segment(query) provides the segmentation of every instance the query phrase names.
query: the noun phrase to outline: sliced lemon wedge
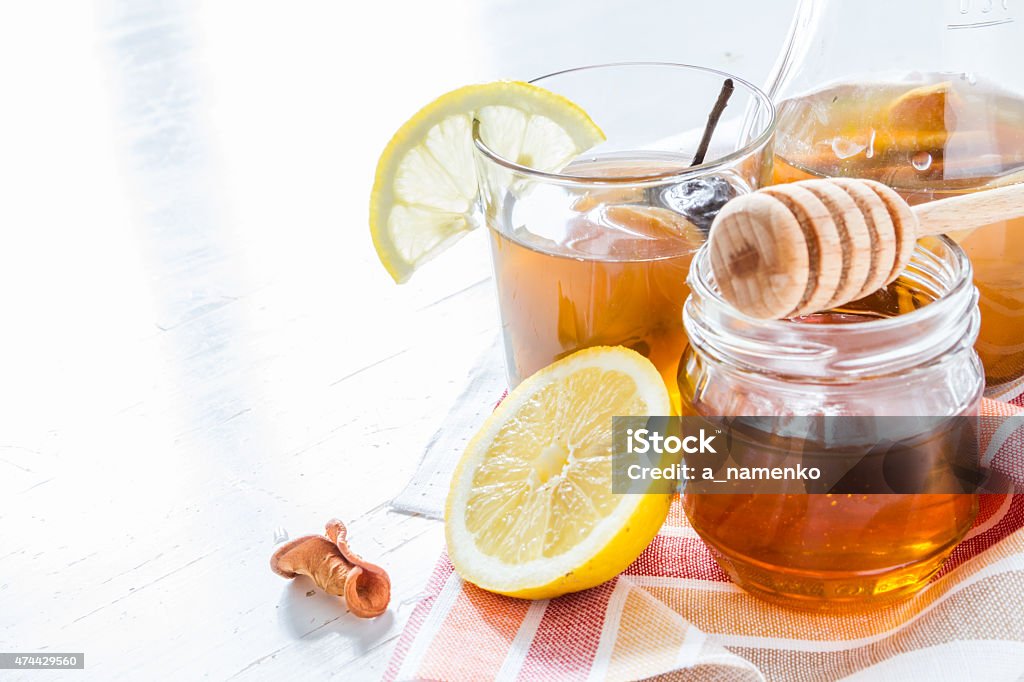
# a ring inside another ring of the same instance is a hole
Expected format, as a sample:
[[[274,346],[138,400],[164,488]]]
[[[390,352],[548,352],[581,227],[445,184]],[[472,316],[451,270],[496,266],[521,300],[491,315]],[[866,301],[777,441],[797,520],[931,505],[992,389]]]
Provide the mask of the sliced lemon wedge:
[[[439,97],[418,112],[396,132],[379,159],[369,210],[371,235],[380,260],[396,282],[405,282],[415,269],[473,229],[478,188],[472,148],[472,121],[480,120],[482,140],[498,155],[534,169],[553,171],[561,169],[575,157],[604,139],[603,133],[580,107],[560,95],[526,82],[503,81],[463,87]]]
[[[647,547],[666,518],[671,499],[670,493],[626,494],[612,492],[612,416],[669,415],[670,405],[667,390],[653,363],[634,351],[621,347],[593,347],[575,353],[537,372],[506,397],[470,442],[454,474],[446,506],[446,536],[449,556],[459,574],[470,582],[493,592],[524,598],[548,598],[594,586],[617,576]]]

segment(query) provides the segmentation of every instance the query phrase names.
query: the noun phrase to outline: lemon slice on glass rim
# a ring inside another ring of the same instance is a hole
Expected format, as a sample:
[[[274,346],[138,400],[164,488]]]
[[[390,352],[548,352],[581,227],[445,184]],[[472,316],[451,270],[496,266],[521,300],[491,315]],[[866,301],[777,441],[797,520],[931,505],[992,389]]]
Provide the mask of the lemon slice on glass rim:
[[[493,412],[470,443],[456,469],[446,503],[445,524],[449,557],[461,577],[489,591],[524,598],[548,598],[598,585],[618,575],[649,545],[666,519],[672,493],[626,494],[612,491],[612,416],[669,415],[669,395],[660,375],[650,360],[625,347],[594,347],[577,352],[537,372],[511,392]]]
[[[582,152],[604,140],[604,134],[580,107],[560,95],[526,82],[501,81],[462,87],[439,97],[415,114],[394,135],[378,161],[369,212],[371,234],[379,259],[397,283],[405,282],[416,268],[441,252],[474,227],[478,187],[473,155],[472,127],[474,118],[480,122],[481,136],[490,149],[502,157],[541,171],[558,171]]]

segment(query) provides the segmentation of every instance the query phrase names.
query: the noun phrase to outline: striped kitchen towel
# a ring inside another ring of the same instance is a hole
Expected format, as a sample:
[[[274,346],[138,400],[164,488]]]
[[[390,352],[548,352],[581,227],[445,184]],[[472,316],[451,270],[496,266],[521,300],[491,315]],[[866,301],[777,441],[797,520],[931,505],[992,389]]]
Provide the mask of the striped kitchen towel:
[[[675,680],[957,680],[1020,680],[1024,674],[1024,494],[984,494],[975,526],[927,588],[909,600],[873,612],[839,615],[808,613],[776,607],[753,597],[731,583],[688,523],[677,499],[663,528],[647,550],[618,578],[593,589],[550,600],[528,601],[491,594],[461,580],[444,555],[437,563],[422,599],[411,615],[385,675],[385,680],[633,680],[654,677]],[[1019,468],[1024,462],[1023,439],[1002,428],[990,443],[1000,461]],[[983,412],[994,415],[1020,415],[1020,409],[986,400]]]

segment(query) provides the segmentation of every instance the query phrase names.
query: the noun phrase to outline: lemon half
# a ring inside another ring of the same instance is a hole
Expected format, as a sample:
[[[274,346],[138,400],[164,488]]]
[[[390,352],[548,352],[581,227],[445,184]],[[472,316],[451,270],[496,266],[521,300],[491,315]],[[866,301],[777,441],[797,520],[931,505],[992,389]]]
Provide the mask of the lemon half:
[[[369,210],[371,234],[380,260],[396,282],[405,282],[417,267],[439,253],[474,227],[473,217],[478,191],[472,148],[472,123],[475,117],[481,124],[481,137],[498,155],[534,169],[553,171],[560,169],[581,153],[605,139],[602,132],[580,107],[560,95],[524,82],[503,81],[463,87],[443,95],[419,111],[396,132],[378,161]]]
[[[622,347],[596,347],[579,351],[537,372],[508,395],[471,440],[454,474],[446,506],[446,536],[449,555],[457,571],[466,580],[493,592],[524,598],[547,598],[595,586],[618,575],[647,547],[666,518],[671,499],[668,493],[623,494],[612,491],[612,416],[669,415],[669,393],[654,365],[640,354]]]

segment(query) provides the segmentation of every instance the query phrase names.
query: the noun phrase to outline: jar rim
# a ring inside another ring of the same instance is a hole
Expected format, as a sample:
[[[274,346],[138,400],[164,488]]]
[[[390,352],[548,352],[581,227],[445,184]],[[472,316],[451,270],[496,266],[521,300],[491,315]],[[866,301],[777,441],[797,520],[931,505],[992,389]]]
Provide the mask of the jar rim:
[[[930,362],[953,346],[972,345],[978,330],[977,294],[970,261],[961,247],[946,236],[928,237],[917,244],[905,277],[924,286],[921,276],[933,276],[927,284],[935,287],[935,298],[922,307],[891,317],[847,321],[842,324],[801,324],[792,320],[764,320],[747,315],[726,301],[715,283],[707,244],[694,257],[688,279],[691,294],[684,306],[684,325],[695,349],[711,352],[721,360],[757,371],[776,373],[781,365],[794,375],[821,378],[825,373],[816,363],[828,366],[830,378],[899,371]],[[911,330],[924,338],[908,338]],[[941,245],[941,253],[936,252],[932,245]]]

